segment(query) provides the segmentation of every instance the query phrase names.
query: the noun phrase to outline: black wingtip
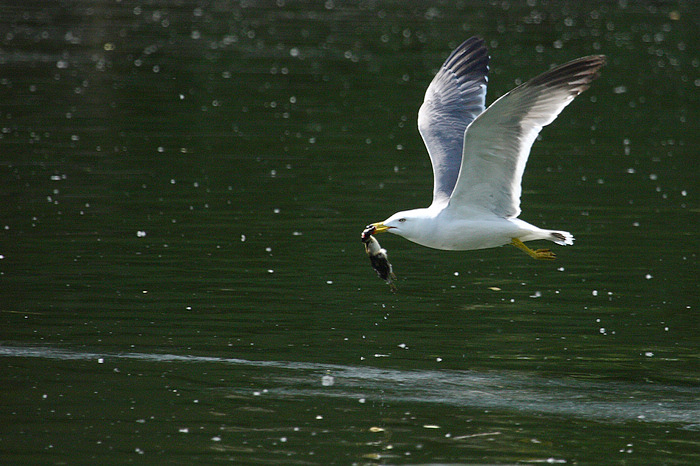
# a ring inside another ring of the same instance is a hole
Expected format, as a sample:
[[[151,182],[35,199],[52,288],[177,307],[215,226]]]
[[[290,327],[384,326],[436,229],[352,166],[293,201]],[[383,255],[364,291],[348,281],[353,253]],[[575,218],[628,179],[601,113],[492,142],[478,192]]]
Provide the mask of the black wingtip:
[[[575,94],[579,94],[588,88],[593,80],[599,77],[600,70],[607,62],[607,57],[604,55],[593,55],[581,57],[555,67],[528,81],[525,85],[530,86],[559,87],[565,86],[571,89]]]
[[[458,77],[470,74],[477,73],[482,75],[485,81],[489,70],[489,54],[483,38],[476,36],[472,36],[457,47],[452,52],[444,62],[443,68],[448,69]]]

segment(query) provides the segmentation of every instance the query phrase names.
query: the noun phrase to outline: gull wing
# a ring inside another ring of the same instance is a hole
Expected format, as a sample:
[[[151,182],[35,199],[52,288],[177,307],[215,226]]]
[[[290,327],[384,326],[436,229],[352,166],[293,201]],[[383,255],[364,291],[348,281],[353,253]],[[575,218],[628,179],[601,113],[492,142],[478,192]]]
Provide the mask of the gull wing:
[[[588,88],[606,61],[605,56],[597,55],[580,58],[554,68],[517,87],[497,100],[473,121],[464,134],[463,155],[459,176],[452,194],[448,208],[452,209],[459,215],[466,216],[475,211],[490,211],[501,217],[517,217],[520,213],[521,180],[532,145],[543,126],[550,124],[557,116],[575,97]]]
[[[427,149],[431,160],[434,175],[433,198],[433,205],[447,203],[456,183],[462,159],[462,145],[466,128],[478,115],[484,111],[489,57],[483,39],[472,37],[464,42],[451,53],[434,78],[428,88],[418,114],[418,127]]]

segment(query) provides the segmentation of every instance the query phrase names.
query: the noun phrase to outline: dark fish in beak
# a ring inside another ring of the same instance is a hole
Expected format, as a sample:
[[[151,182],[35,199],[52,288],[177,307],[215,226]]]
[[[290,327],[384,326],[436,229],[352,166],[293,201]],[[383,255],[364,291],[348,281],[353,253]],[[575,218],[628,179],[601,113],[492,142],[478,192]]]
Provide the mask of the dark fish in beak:
[[[365,250],[370,260],[372,266],[380,278],[386,281],[392,292],[396,292],[397,288],[393,281],[396,279],[392,266],[388,259],[386,250],[382,248],[373,235],[376,231],[376,226],[370,225],[362,232],[361,239],[365,246]]]

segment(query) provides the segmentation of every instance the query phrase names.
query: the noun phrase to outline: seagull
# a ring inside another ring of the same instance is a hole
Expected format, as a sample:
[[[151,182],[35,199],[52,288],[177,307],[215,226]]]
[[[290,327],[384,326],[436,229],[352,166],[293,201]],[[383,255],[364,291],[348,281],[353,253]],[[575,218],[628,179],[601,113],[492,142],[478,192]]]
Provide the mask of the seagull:
[[[535,259],[552,261],[556,255],[548,249],[531,250],[524,242],[536,240],[548,240],[560,245],[572,245],[575,237],[569,232],[539,228],[518,218],[520,214],[521,181],[531,147],[543,127],[551,123],[574,98],[588,88],[606,62],[605,55],[595,55],[579,58],[551,69],[518,86],[485,108],[489,56],[483,38],[473,37],[464,42],[451,53],[429,85],[418,114],[418,128],[429,154],[434,176],[432,203],[429,207],[397,212],[382,222],[370,224],[375,230],[374,234],[389,232],[421,245],[441,250],[477,250],[511,244]]]

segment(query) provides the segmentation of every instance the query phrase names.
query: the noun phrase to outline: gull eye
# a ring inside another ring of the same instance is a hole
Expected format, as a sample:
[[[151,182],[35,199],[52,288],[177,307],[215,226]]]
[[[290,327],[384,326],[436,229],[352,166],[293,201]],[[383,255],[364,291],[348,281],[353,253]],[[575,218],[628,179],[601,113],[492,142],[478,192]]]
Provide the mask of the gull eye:
[[[399,223],[403,223],[406,222],[406,218],[402,218],[398,220]]]

